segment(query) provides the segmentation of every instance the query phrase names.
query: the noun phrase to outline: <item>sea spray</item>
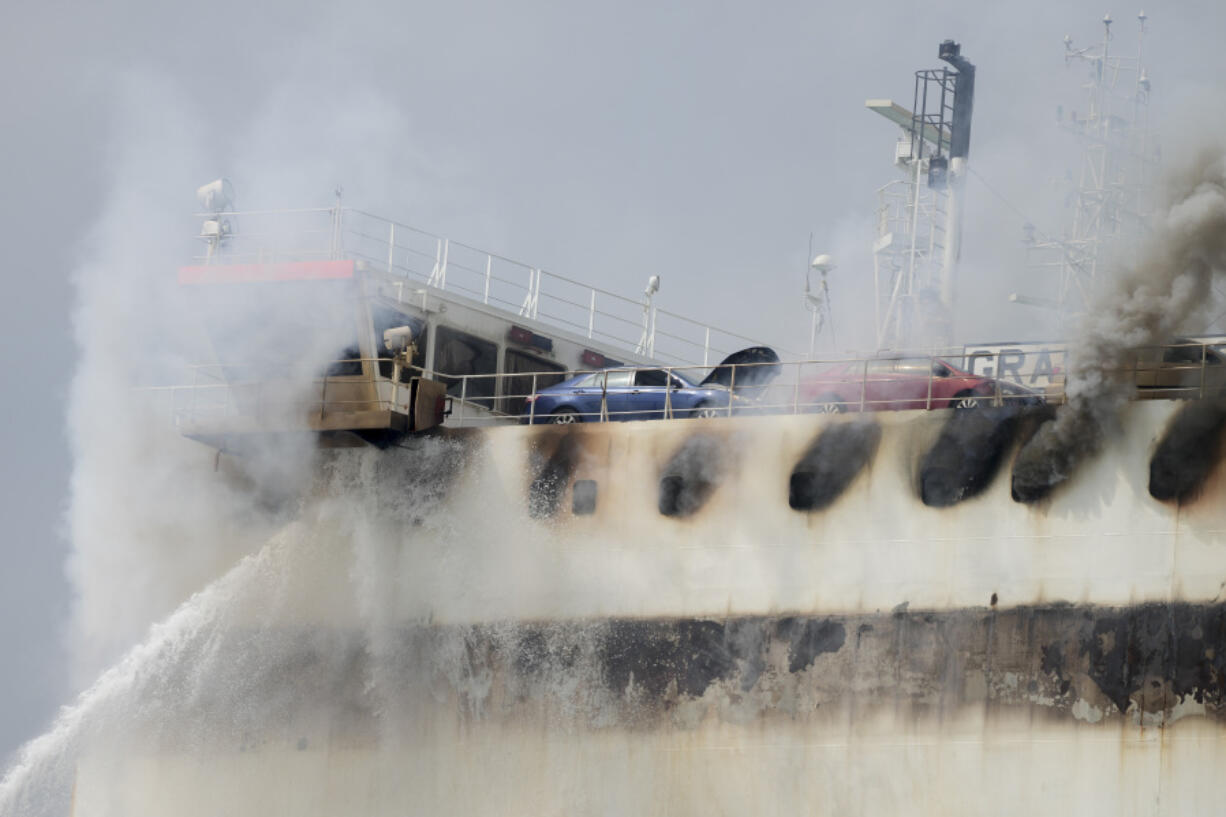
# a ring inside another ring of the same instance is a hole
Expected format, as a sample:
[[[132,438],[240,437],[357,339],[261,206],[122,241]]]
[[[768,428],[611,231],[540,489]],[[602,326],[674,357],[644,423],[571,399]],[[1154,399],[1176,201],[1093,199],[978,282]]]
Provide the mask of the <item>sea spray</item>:
[[[114,666],[105,672],[72,704],[61,711],[50,730],[22,748],[15,764],[0,781],[0,815],[18,817],[64,813],[73,789],[77,763],[82,751],[92,744],[95,748],[123,746],[134,723],[175,715],[175,708],[196,695],[211,652],[216,659],[217,638],[238,599],[257,600],[263,593],[252,593],[256,587],[266,590],[275,583],[287,548],[296,538],[293,525],[257,553],[241,560],[233,569],[188,600],[166,620],[152,627],[145,641],[132,649]],[[193,666],[197,677],[190,677]]]
[[[66,813],[84,757],[93,780],[111,766],[158,752],[195,756],[221,747],[240,752],[281,740],[304,745],[331,731],[369,736],[376,721],[387,716],[403,732],[405,713],[386,713],[387,688],[403,688],[402,633],[396,635],[396,538],[382,535],[394,526],[416,531],[442,495],[426,486],[448,470],[441,462],[459,463],[455,450],[441,443],[420,447],[413,459],[371,450],[336,453],[321,460],[311,499],[303,504],[303,514],[218,579],[188,599],[60,713],[49,732],[26,745],[0,783],[0,816],[37,817]],[[410,469],[389,483],[387,469],[412,464]],[[432,479],[414,482],[412,470],[432,469]]]

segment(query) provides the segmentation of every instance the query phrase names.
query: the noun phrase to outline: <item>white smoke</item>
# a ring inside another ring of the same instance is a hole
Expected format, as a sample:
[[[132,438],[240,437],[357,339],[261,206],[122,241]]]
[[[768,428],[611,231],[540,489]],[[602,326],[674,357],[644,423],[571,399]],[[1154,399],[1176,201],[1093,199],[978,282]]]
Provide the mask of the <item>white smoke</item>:
[[[193,382],[192,364],[211,363],[213,354],[193,292],[177,283],[176,270],[205,248],[195,238],[201,222],[192,216],[194,188],[224,173],[235,179],[239,209],[333,205],[333,189],[342,182],[371,202],[424,200],[429,163],[413,147],[410,123],[396,107],[369,89],[329,93],[307,74],[274,86],[251,121],[229,118],[223,131],[185,98],[185,89],[146,70],[131,70],[117,84],[113,133],[109,142],[110,188],[97,223],[82,247],[74,322],[79,357],[68,405],[74,466],[68,524],[73,545],[68,570],[76,594],[70,636],[77,685],[93,677],[139,638],[147,628],[252,551],[295,511],[293,498],[310,472],[311,445],[297,440],[245,460],[226,457],[181,436],[173,425],[175,409],[191,398],[163,387]],[[303,373],[310,372],[312,359],[334,357],[339,350],[312,348],[311,337],[283,337],[249,320],[230,341],[248,348],[292,346]],[[286,296],[284,310],[309,323],[319,304]],[[251,305],[236,291],[231,312],[248,315]]]

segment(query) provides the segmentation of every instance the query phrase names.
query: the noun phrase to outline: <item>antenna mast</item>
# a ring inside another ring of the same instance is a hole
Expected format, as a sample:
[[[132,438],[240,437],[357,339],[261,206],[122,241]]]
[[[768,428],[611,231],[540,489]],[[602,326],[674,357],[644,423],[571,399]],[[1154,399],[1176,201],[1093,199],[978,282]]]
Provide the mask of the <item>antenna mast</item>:
[[[964,186],[969,149],[974,90],[975,66],[960,55],[960,44],[948,39],[940,44],[938,57],[952,67],[917,71],[911,111],[886,99],[869,99],[865,105],[903,128],[895,150],[895,165],[905,176],[880,188],[874,259],[876,338],[878,349],[916,344],[949,345],[953,339]]]
[[[1147,17],[1143,11],[1138,14],[1138,36],[1136,57],[1124,57],[1111,53],[1113,19],[1107,14],[1103,19],[1103,39],[1093,47],[1074,48],[1071,36],[1064,37],[1066,65],[1079,64],[1088,68],[1084,85],[1085,113],[1073,111],[1066,117],[1061,106],[1056,109],[1060,126],[1077,138],[1082,148],[1078,180],[1068,196],[1074,213],[1062,239],[1036,239],[1034,226],[1027,225],[1024,237],[1033,266],[1057,270],[1055,298],[1029,298],[1014,294],[1011,301],[1055,307],[1065,322],[1084,312],[1098,274],[1111,255],[1123,252],[1143,234],[1147,216],[1145,200],[1157,166],[1158,152],[1150,131],[1148,107],[1151,85],[1142,59]]]

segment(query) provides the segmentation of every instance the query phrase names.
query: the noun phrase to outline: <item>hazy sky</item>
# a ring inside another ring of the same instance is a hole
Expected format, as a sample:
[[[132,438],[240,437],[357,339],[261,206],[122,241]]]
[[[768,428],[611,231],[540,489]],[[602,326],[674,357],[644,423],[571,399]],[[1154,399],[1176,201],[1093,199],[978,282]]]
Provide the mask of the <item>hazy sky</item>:
[[[74,367],[73,276],[102,239],[96,226],[118,196],[137,189],[158,211],[116,226],[126,240],[194,252],[193,187],[223,174],[234,180],[240,207],[328,206],[336,184],[344,185],[347,203],[633,296],[651,273],[664,278],[658,304],[776,342],[798,344],[807,323],[799,296],[809,237],[841,261],[831,283],[841,349],[865,343],[872,270],[866,266],[876,188],[895,178],[890,162],[897,129],[862,108],[867,96],[909,102],[915,69],[938,66],[937,43],[953,37],[979,69],[971,165],[1008,203],[971,179],[962,272],[962,335],[979,340],[1042,334],[1050,329],[1004,297],[1027,280],[1019,246],[1022,211],[1044,229],[1058,231],[1063,216],[1060,180],[1077,154],[1055,124],[1055,107],[1076,110],[1083,68],[1064,67],[1062,37],[1086,46],[1101,37],[1102,3],[635,3],[215,3],[49,2],[10,3],[1,35],[4,183],[0,202],[10,290],[0,323],[14,368],[7,379],[2,508],[5,527],[0,596],[0,756],[39,732],[73,691],[62,636],[73,602],[63,568],[71,547],[62,529],[72,465],[63,411]],[[1201,110],[1224,107],[1226,7],[1218,0],[1154,4],[1146,48],[1157,120],[1173,145]],[[1135,53],[1137,8],[1113,8],[1118,49]]]

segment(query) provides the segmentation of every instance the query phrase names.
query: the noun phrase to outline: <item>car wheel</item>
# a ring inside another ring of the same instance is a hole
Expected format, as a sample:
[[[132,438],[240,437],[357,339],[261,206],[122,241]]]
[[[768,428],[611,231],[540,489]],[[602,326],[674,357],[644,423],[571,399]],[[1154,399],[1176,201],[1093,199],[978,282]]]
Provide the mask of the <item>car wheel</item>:
[[[847,412],[847,405],[838,395],[831,393],[820,396],[807,410],[812,413],[825,414],[835,414]]]
[[[691,411],[691,416],[695,418],[708,419],[724,415],[726,412],[715,406],[706,402],[701,402]]]
[[[955,394],[949,403],[952,407],[959,410],[979,408],[984,403],[984,398],[969,391],[962,391]]]
[[[550,416],[549,422],[552,424],[573,424],[579,422],[579,417],[574,409],[567,407],[561,407],[553,412]]]

